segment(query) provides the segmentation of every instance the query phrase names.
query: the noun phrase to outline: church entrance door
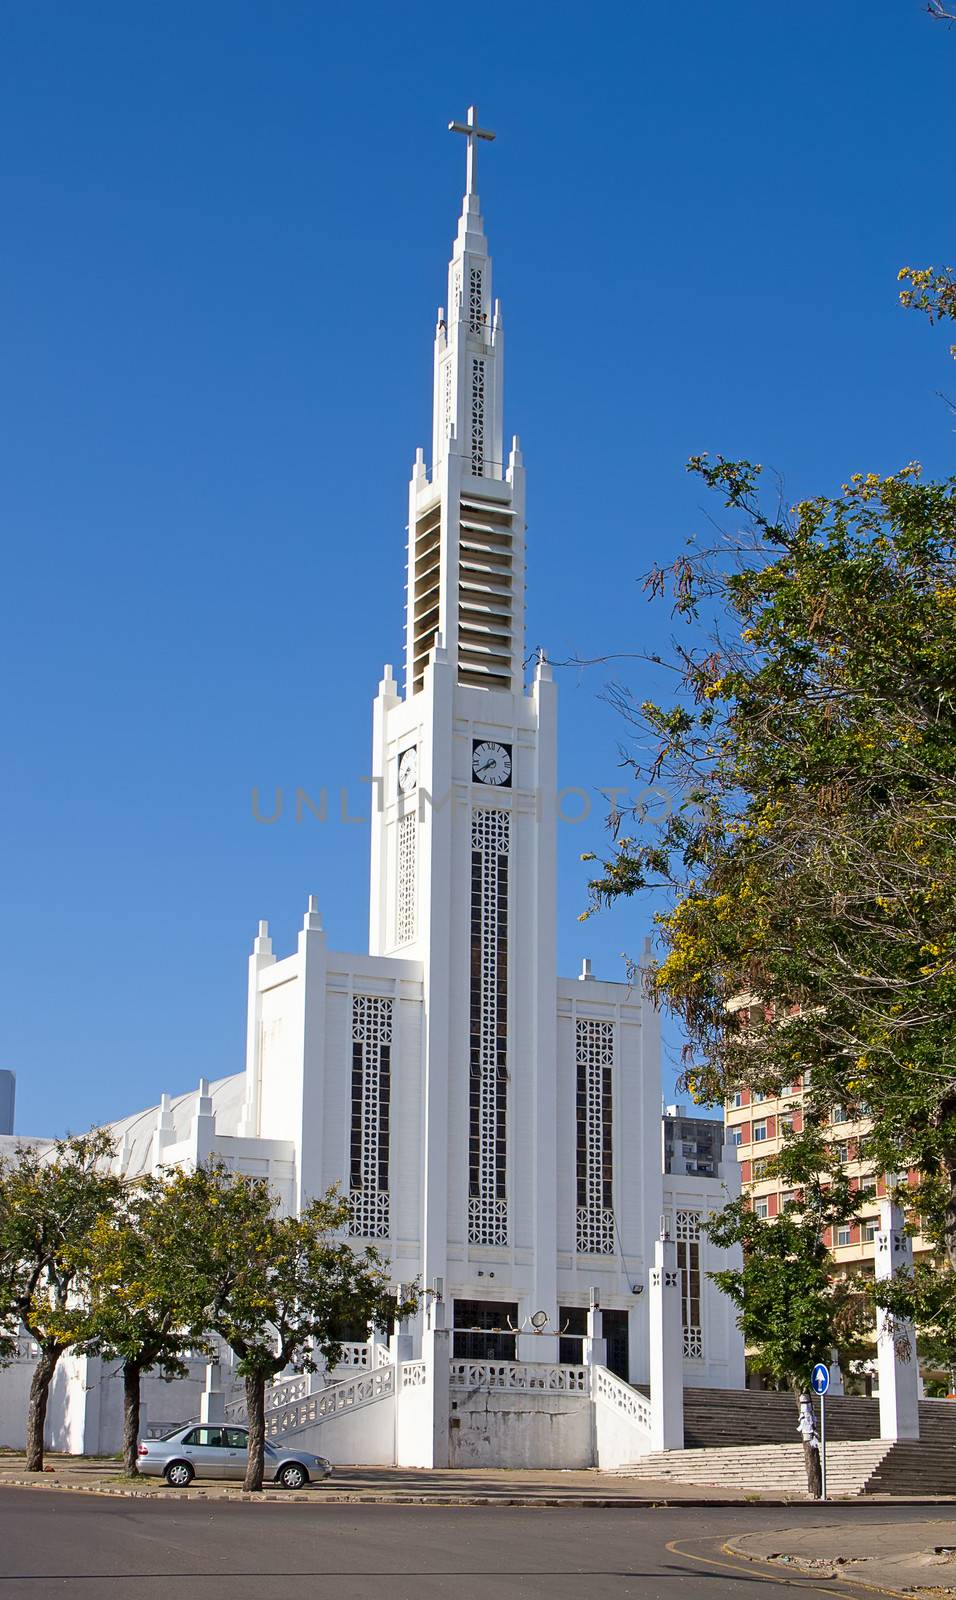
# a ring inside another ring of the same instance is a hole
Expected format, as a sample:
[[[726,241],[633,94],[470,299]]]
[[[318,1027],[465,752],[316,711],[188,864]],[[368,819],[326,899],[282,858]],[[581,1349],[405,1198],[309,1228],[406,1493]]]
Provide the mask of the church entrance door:
[[[628,1315],[627,1311],[604,1309],[602,1313],[602,1330],[607,1346],[607,1367],[627,1383],[629,1374],[629,1340]],[[562,1332],[559,1344],[559,1359],[562,1364],[580,1364],[583,1359],[584,1339],[587,1329],[587,1310],[582,1307],[561,1307],[559,1311],[559,1324]]]
[[[455,1300],[454,1305],[454,1335],[453,1356],[458,1359],[483,1361],[514,1360],[516,1356],[516,1334],[509,1329],[509,1322],[516,1327],[518,1319],[518,1303],[462,1300]]]

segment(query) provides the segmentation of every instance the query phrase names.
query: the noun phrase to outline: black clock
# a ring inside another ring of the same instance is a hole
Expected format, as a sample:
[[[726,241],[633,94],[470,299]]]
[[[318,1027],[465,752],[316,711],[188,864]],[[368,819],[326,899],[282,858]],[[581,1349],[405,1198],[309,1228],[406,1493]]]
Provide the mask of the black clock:
[[[498,787],[510,786],[512,777],[512,764],[511,747],[497,741],[475,739],[473,743],[472,760],[473,781]]]

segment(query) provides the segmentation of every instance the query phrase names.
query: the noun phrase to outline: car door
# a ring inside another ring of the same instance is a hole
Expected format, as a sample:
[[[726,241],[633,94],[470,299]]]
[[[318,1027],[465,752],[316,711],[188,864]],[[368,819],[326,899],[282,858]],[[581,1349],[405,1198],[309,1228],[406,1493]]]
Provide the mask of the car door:
[[[222,1430],[223,1434],[225,1465],[225,1475],[231,1478],[243,1478],[246,1472],[248,1444],[248,1434],[246,1428],[226,1427]]]
[[[222,1478],[226,1476],[227,1453],[223,1440],[223,1428],[216,1426],[203,1425],[193,1428],[183,1441],[183,1454],[191,1463],[198,1477]]]

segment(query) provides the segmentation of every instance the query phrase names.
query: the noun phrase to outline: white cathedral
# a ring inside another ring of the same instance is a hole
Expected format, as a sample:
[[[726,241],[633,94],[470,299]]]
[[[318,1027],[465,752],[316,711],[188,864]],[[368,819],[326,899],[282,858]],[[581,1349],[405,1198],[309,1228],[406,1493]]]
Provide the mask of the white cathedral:
[[[332,949],[313,899],[292,953],[276,954],[263,921],[250,957],[245,1070],[113,1125],[120,1166],[130,1174],[217,1156],[239,1172],[266,1175],[289,1209],[336,1183],[349,1194],[353,1238],[378,1246],[397,1284],[418,1280],[433,1291],[419,1324],[348,1343],[343,1369],[281,1380],[270,1399],[269,1430],[301,1433],[332,1459],[403,1464],[613,1465],[682,1441],[682,1387],[743,1387],[743,1351],[732,1308],[706,1276],[721,1260],[699,1230],[704,1216],[734,1192],[738,1164],[663,1158],[659,1021],[641,986],[556,975],[557,692],[545,658],[524,683],[525,471],[516,436],[505,449],[503,426],[504,334],[475,182],[477,123],[472,107],[466,124],[468,179],[435,337],[431,467],[418,449],[410,481],[404,684],[385,666],[372,710],[371,878],[368,955]],[[50,1443],[87,1452],[118,1447],[121,1387],[102,1362],[64,1359],[51,1402]],[[171,1385],[149,1378],[144,1395],[151,1431],[190,1417],[241,1414],[242,1395],[224,1362]],[[25,1345],[20,1361],[0,1375],[0,1444],[19,1442],[32,1352]]]

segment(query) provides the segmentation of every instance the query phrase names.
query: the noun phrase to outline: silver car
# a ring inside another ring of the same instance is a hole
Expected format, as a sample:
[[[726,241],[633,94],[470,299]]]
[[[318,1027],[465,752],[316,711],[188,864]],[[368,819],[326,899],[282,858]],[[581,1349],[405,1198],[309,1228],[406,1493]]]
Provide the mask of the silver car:
[[[248,1431],[244,1426],[191,1424],[177,1429],[161,1440],[141,1441],[138,1446],[138,1467],[141,1474],[163,1476],[172,1487],[186,1488],[195,1477],[242,1480],[246,1475]],[[322,1480],[331,1474],[332,1468],[327,1458],[266,1440],[264,1447],[264,1478],[279,1483],[289,1489],[299,1489],[309,1482]]]

